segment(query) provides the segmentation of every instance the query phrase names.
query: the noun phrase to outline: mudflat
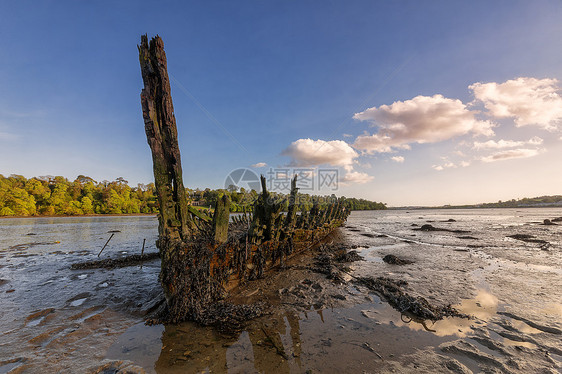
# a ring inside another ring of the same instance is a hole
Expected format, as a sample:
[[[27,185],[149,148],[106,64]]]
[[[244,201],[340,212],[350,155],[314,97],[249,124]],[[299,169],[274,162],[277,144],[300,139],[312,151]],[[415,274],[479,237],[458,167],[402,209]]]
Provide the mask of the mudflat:
[[[109,269],[70,269],[72,263],[95,259],[110,230],[120,230],[113,247],[106,249],[108,259],[138,253],[143,237],[155,238],[157,222],[138,216],[93,223],[82,218],[80,239],[75,230],[59,234],[50,225],[33,227],[33,242],[47,244],[23,246],[29,227],[10,228],[11,238],[0,244],[0,287],[2,306],[0,345],[2,372],[60,371],[165,373],[206,372],[483,372],[559,372],[562,359],[562,256],[560,252],[560,225],[544,225],[544,220],[562,216],[561,209],[491,209],[483,210],[425,210],[353,212],[345,226],[311,252],[292,257],[283,268],[274,269],[264,277],[231,291],[230,302],[266,304],[268,314],[250,321],[235,332],[188,323],[146,326],[144,322],[162,297],[158,285],[159,259],[153,259],[140,265]],[[458,314],[430,315],[415,312],[455,310]],[[413,230],[429,223],[438,230]],[[524,236],[538,241],[519,240]]]

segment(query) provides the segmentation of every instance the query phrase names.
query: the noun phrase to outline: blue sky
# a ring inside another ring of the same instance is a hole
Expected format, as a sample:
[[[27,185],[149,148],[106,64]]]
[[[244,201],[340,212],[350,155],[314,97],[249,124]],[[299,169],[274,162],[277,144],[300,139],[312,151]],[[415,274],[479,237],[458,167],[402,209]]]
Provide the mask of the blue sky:
[[[165,44],[183,161],[185,186],[221,188],[227,175],[234,169],[266,162],[257,172],[290,166],[339,168],[340,183],[336,194],[386,202],[390,205],[474,203],[561,193],[562,173],[558,173],[562,151],[562,114],[554,108],[560,98],[562,74],[562,1],[351,1],[237,1],[163,2],[155,9],[156,2],[4,1],[0,7],[0,174],[61,175],[73,180],[80,173],[99,180],[123,177],[133,184],[152,182],[151,158],[144,132],[139,95],[142,87],[137,48],[141,34],[160,35]],[[381,143],[395,145],[383,150]]]

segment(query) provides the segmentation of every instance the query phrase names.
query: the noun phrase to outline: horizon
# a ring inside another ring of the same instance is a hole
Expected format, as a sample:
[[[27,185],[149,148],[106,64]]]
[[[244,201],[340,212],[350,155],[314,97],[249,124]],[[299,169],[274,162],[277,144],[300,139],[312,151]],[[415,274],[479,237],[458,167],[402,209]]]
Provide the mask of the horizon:
[[[562,105],[560,68],[562,56],[557,36],[561,34],[562,3],[554,1],[453,4],[442,1],[427,3],[375,3],[366,1],[325,4],[321,8],[311,1],[289,4],[281,2],[235,4],[220,1],[202,4],[176,4],[154,10],[147,18],[140,3],[101,5],[67,2],[42,2],[31,8],[9,2],[1,5],[4,58],[0,72],[0,175],[18,174],[29,178],[44,175],[87,175],[96,180],[123,178],[134,184],[153,182],[151,154],[146,141],[140,103],[142,83],[136,46],[142,34],[160,35],[165,43],[186,188],[222,188],[229,173],[245,167],[259,174],[309,168],[314,178],[324,170],[338,170],[337,190],[316,190],[310,194],[332,194],[386,203],[390,207],[464,205],[561,194],[562,174],[553,172],[562,156]]]

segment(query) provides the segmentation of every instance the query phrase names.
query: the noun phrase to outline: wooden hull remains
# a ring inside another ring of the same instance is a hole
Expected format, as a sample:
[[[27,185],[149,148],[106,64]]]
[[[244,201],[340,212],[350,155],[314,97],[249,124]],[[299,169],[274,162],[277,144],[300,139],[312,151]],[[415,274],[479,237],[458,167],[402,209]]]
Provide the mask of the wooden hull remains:
[[[159,207],[159,237],[157,244],[162,262],[160,280],[166,299],[168,311],[168,321],[194,320],[207,324],[213,323],[213,318],[224,318],[220,314],[238,315],[249,318],[259,314],[258,310],[242,306],[226,306],[220,302],[229,290],[240,283],[265,276],[267,270],[284,263],[285,259],[293,254],[307,250],[345,221],[349,213],[342,198],[336,199],[324,209],[320,209],[317,200],[311,210],[297,215],[297,178],[292,179],[291,194],[284,200],[274,199],[267,190],[265,177],[261,177],[262,192],[254,204],[252,213],[236,217],[231,222],[229,213],[230,201],[226,194],[218,199],[212,218],[189,206],[182,178],[181,160],[163,42],[159,35],[150,40],[144,35],[139,46],[139,58],[144,87],[141,93],[141,100],[147,140],[152,151],[154,175]],[[222,305],[222,312],[209,319],[209,310],[216,311],[216,305]],[[286,204],[288,199],[288,209],[286,213],[281,210]]]

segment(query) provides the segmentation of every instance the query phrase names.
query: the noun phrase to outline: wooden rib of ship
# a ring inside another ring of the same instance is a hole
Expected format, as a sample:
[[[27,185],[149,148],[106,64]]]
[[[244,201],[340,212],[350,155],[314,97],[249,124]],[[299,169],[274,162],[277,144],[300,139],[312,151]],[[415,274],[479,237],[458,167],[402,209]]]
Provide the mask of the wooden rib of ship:
[[[292,178],[287,212],[281,211],[288,201],[276,199],[267,191],[265,177],[261,177],[262,190],[254,204],[252,212],[230,219],[230,202],[227,194],[219,196],[212,216],[203,213],[190,206],[183,183],[180,153],[163,41],[158,35],[150,40],[144,34],[138,47],[140,64],[144,87],[141,93],[141,101],[146,134],[152,153],[154,177],[159,207],[159,237],[157,244],[162,262],[160,280],[172,321],[195,319],[202,309],[224,297],[226,291],[244,281],[263,277],[268,269],[283,263],[287,257],[312,247],[315,242],[329,234],[346,220],[349,212],[344,206],[344,199],[336,199],[323,209],[319,208],[318,200],[314,202],[312,209],[297,214],[297,177]]]

